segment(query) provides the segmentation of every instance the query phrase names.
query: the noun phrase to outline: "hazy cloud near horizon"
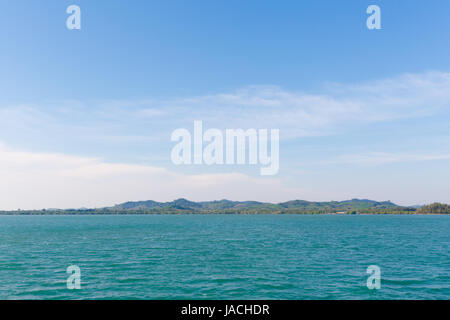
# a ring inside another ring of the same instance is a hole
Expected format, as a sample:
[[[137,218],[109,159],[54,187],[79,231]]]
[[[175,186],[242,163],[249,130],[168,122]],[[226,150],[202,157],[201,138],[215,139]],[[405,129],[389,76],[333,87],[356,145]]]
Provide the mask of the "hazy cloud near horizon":
[[[99,159],[70,156],[61,154],[20,152],[0,145],[0,210],[57,208],[104,207],[128,201],[146,200],[169,201],[183,197],[198,201],[203,200],[215,200],[219,197],[237,200],[258,200],[275,202],[289,200],[304,192],[299,189],[288,188],[282,185],[280,178],[265,179],[253,178],[242,173],[208,174],[189,175],[172,172],[164,168],[139,165],[103,162]]]

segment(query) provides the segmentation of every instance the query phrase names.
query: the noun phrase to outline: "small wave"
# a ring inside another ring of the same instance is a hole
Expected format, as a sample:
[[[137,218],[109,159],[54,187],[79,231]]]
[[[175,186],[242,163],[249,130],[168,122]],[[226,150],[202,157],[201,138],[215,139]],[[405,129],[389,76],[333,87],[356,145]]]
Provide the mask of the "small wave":
[[[383,278],[382,280],[382,284],[403,285],[401,286],[408,285],[423,284],[427,283],[432,279],[389,279]]]

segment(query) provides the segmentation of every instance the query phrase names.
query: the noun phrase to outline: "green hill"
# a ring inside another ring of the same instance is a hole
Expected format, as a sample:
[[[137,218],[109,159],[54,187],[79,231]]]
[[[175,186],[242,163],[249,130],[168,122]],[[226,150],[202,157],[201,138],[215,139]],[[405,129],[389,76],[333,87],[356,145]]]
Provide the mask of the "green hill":
[[[251,201],[235,201],[225,200],[214,201],[194,202],[184,199],[178,199],[171,202],[164,203],[151,201],[129,202],[104,209],[113,212],[120,213],[124,211],[128,212],[143,213],[245,213],[249,214],[266,213],[291,214],[307,213],[311,214],[330,213],[411,213],[416,209],[399,206],[389,201],[381,202],[370,200],[353,199],[345,201],[317,202],[313,202],[302,200],[295,200],[276,204]]]
[[[178,199],[170,202],[158,202],[150,200],[146,201],[127,202],[110,207],[94,209],[69,209],[67,210],[55,209],[28,211],[20,211],[0,212],[0,214],[7,214],[22,215],[26,214],[47,215],[56,214],[60,215],[69,214],[394,214],[435,213],[450,213],[449,205],[441,204],[434,204],[420,208],[399,206],[389,201],[380,202],[364,199],[355,199],[343,201],[315,202],[300,200],[289,201],[276,204],[253,201],[236,201],[226,200],[195,202],[184,199]]]

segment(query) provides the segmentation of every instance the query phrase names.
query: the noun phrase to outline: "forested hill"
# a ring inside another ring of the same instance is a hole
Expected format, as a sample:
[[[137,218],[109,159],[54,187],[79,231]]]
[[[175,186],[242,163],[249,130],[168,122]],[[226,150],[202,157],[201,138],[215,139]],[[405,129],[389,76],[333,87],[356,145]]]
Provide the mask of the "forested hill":
[[[406,210],[407,208],[400,207],[389,201],[383,202],[378,202],[370,200],[363,200],[355,199],[346,201],[318,202],[313,202],[301,200],[295,200],[276,204],[251,201],[244,201],[244,202],[225,200],[201,202],[194,202],[184,199],[179,199],[174,201],[164,203],[152,201],[132,202],[125,203],[114,206],[111,210],[133,210],[178,211],[190,211],[230,213],[259,213],[263,212],[280,213],[339,213],[368,212],[372,210],[391,211]]]
[[[344,201],[318,202],[313,202],[302,200],[295,200],[276,204],[252,201],[237,201],[223,200],[215,201],[195,202],[184,199],[179,199],[169,202],[144,201],[134,202],[128,202],[109,207],[93,209],[49,209],[30,211],[0,211],[0,214],[12,214],[16,215],[37,214],[57,214],[61,215],[66,214],[268,214],[266,213],[275,214],[450,214],[450,205],[442,204],[437,203],[420,207],[407,207],[399,206],[389,201],[379,202],[371,200],[366,200],[356,199]]]
[[[59,215],[68,214],[263,214],[267,213],[276,214],[408,214],[421,213],[425,214],[432,213],[450,213],[449,206],[441,204],[435,204],[419,208],[413,207],[405,207],[399,206],[389,201],[380,202],[369,200],[356,199],[344,201],[318,202],[314,202],[302,200],[295,200],[276,204],[252,201],[237,201],[223,200],[215,201],[195,202],[184,199],[179,199],[169,202],[144,201],[134,202],[128,202],[109,207],[93,209],[51,209],[31,211],[0,211],[0,214],[61,214]]]

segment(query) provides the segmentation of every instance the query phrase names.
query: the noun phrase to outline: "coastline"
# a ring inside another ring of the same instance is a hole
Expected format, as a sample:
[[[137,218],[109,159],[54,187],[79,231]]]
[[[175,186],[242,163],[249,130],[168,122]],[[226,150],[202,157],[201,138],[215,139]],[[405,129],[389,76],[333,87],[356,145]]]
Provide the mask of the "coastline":
[[[148,212],[144,213],[132,212],[116,213],[112,212],[98,213],[70,213],[48,212],[0,212],[0,216],[136,216],[157,215],[190,216],[200,216],[219,215],[223,216],[228,215],[234,216],[239,215],[254,216],[263,215],[268,215],[275,216],[273,215],[288,216],[304,215],[313,216],[370,216],[391,215],[408,216],[412,215],[417,216],[450,216],[450,213],[343,213],[311,213],[307,212],[303,213],[272,213],[268,212],[260,213],[224,213],[212,212],[208,213],[204,212],[189,212],[168,213],[154,212],[152,213]]]
[[[417,207],[400,206],[390,201],[378,201],[363,199],[356,199],[341,201],[315,202],[300,200],[294,200],[278,203],[269,203],[254,201],[242,201],[220,200],[195,202],[182,198],[167,202],[159,202],[151,200],[143,201],[127,202],[110,207],[67,209],[50,208],[52,209],[6,210],[0,211],[0,215],[131,215],[169,215],[180,214],[197,215],[201,214],[206,215],[214,214],[227,215],[259,215],[263,214],[278,215],[360,215],[374,214],[379,215],[391,214],[402,215],[421,214],[425,215],[432,214],[450,214],[450,205],[438,203]]]

